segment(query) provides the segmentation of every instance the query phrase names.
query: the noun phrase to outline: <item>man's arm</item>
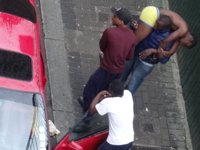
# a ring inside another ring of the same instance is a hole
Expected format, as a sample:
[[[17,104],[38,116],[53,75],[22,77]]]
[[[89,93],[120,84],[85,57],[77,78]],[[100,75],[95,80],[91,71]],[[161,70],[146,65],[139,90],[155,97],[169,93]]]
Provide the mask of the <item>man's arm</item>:
[[[156,54],[157,56],[157,49],[151,48],[147,48],[149,49],[146,49],[140,53],[139,54],[140,59],[142,59],[142,60],[147,58],[149,56],[153,54]]]
[[[95,108],[96,104],[97,104],[103,100],[105,98],[109,96],[111,96],[111,95],[108,91],[104,90],[104,91],[99,92],[93,100],[90,106],[90,111],[89,109],[90,114],[93,114],[97,112],[96,107]]]
[[[103,33],[103,34],[100,40],[99,45],[101,51],[104,52],[106,48],[108,40],[108,29],[106,29]]]
[[[177,50],[180,45],[180,41],[178,40],[176,40],[176,41],[173,45],[171,49],[167,51],[161,48],[158,49],[158,55],[159,59],[162,59],[164,57],[171,57]]]
[[[177,27],[176,28],[175,31],[170,34],[163,42],[166,43],[170,42],[174,40],[176,40],[182,37],[188,32],[188,28],[187,24],[183,18],[178,14],[170,10],[168,10],[160,8],[160,14],[169,16],[173,24],[173,26]]]
[[[145,50],[139,54],[139,56],[141,59],[145,59],[149,56],[153,54],[157,55],[159,59],[162,59],[164,57],[169,57],[173,55],[177,50],[180,44],[181,43],[177,40],[173,45],[171,49],[167,51],[161,48],[157,49],[151,48]]]

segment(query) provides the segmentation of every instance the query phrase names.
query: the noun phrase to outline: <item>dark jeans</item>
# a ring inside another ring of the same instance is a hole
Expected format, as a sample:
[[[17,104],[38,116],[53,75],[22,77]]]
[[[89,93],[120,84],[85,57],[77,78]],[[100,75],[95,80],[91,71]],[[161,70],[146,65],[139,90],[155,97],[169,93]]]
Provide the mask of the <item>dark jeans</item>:
[[[95,71],[95,73],[91,75],[84,89],[83,94],[83,112],[86,112],[89,108],[92,101],[99,92],[103,90],[107,90],[107,89],[109,85],[114,79],[118,79],[120,76],[120,74],[117,74],[111,73],[100,67]]]
[[[102,143],[98,149],[99,150],[129,150],[130,147],[131,149],[131,147],[133,143],[134,142],[127,143],[129,144],[121,145],[112,145],[105,141],[103,144]]]
[[[128,60],[126,61],[124,71],[122,73],[120,78],[122,82],[123,80],[124,84],[127,80],[129,76],[133,70],[134,65],[135,61],[135,57],[134,59]]]

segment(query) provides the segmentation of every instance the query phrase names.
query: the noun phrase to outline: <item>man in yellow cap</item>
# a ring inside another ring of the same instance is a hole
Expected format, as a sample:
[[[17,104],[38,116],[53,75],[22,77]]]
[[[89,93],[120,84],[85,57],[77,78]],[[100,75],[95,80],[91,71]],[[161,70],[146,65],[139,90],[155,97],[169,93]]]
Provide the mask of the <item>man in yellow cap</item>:
[[[162,42],[161,47],[164,48],[166,44],[174,40],[179,40],[181,45],[185,46],[189,48],[193,47],[196,43],[195,39],[193,37],[189,31],[188,28],[188,26],[184,19],[178,14],[170,10],[165,10],[167,9],[160,8],[153,6],[148,6],[144,8],[143,9],[140,15],[139,20],[140,20],[138,26],[137,30],[135,31],[138,41],[138,43],[147,37],[152,31],[156,23],[156,22],[160,15],[165,15],[169,16],[172,21],[172,27],[174,31]]]

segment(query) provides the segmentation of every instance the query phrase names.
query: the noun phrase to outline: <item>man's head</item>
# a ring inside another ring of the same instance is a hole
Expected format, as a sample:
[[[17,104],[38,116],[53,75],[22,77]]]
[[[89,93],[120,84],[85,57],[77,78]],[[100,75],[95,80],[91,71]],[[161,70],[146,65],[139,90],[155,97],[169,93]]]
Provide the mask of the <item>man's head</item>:
[[[132,17],[130,23],[128,24],[129,28],[133,30],[134,31],[138,28],[139,16],[135,15],[132,15]]]
[[[186,47],[189,48],[194,48],[192,47],[196,46],[197,42],[197,38],[196,40],[195,36],[193,36],[190,32],[186,32],[188,33],[183,37],[180,39],[181,44]]]
[[[115,9],[117,8],[111,8],[111,12],[113,13],[112,22],[112,24],[117,26],[120,25],[127,25],[131,20],[131,16],[132,18],[130,11],[125,8],[121,8]]]
[[[169,16],[163,15],[159,15],[161,16],[157,19],[155,27],[157,30],[161,30],[170,29],[172,25],[172,22]]]
[[[113,97],[122,97],[123,96],[124,86],[123,82],[119,80],[115,79],[117,80],[114,80],[110,83],[108,91],[111,93]]]

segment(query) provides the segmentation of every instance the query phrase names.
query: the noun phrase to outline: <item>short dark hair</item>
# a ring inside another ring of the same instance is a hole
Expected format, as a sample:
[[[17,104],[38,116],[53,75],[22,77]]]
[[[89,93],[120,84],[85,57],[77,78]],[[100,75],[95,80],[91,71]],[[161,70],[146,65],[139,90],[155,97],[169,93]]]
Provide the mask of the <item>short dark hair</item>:
[[[113,14],[113,15],[117,17],[124,22],[125,26],[126,25],[131,21],[131,17],[132,17],[131,13],[128,9],[124,8],[116,8],[112,7],[111,10],[111,11]]]
[[[124,88],[124,84],[121,80],[117,79],[113,80],[109,85],[109,90],[112,94],[113,97],[122,97],[123,95]]]
[[[169,16],[165,15],[160,15],[159,19],[158,17],[158,21],[159,21],[163,22],[164,26],[164,29],[169,28],[171,28],[172,24],[171,18]]]

